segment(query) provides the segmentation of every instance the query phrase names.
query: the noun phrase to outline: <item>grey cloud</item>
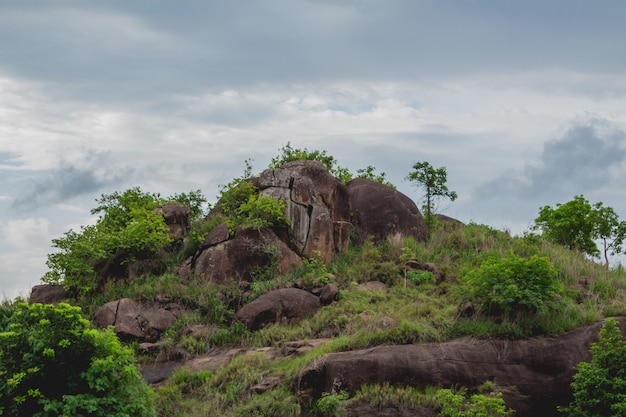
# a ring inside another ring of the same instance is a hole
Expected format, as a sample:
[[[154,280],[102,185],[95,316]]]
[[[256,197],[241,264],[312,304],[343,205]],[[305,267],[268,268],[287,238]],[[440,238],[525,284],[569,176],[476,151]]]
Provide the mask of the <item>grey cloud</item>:
[[[13,202],[13,210],[34,210],[47,205],[70,200],[76,197],[96,193],[106,187],[121,183],[131,172],[132,168],[120,169],[114,169],[106,160],[106,155],[88,151],[83,158],[81,166],[63,161],[59,167],[49,172],[44,178],[33,180],[32,184],[20,195]]]
[[[626,150],[623,145],[626,138],[625,132],[604,119],[594,118],[586,122],[573,124],[560,138],[545,142],[539,163],[528,163],[522,173],[514,172],[504,173],[498,178],[478,188],[477,196],[481,198],[512,198],[516,201],[539,198],[555,201],[571,198],[577,194],[584,194],[609,185],[612,181],[611,169],[619,166],[626,157]]]
[[[67,2],[35,8],[16,3],[3,3],[0,7],[0,54],[4,69],[15,75],[58,81],[60,91],[97,95],[103,98],[130,100],[141,95],[193,91],[263,83],[286,83],[332,79],[378,79],[411,80],[423,76],[449,74],[466,75],[488,67],[491,71],[567,67],[575,71],[597,70],[620,73],[626,66],[624,49],[616,50],[614,40],[626,37],[626,29],[621,23],[626,15],[626,4],[616,1],[604,9],[585,3],[530,1],[512,5],[494,1],[477,3],[426,1],[414,2],[396,0],[388,2],[318,1],[294,2],[196,2],[183,8],[176,4],[146,2]],[[99,24],[91,32],[80,19],[62,18],[72,16],[86,16]]]

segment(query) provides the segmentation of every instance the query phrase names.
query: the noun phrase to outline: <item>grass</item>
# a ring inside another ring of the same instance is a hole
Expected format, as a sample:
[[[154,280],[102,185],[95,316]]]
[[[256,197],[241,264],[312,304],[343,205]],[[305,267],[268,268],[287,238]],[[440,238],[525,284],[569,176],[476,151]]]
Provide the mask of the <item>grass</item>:
[[[431,228],[428,240],[421,242],[395,235],[377,245],[369,241],[359,247],[352,246],[337,256],[332,264],[326,265],[314,259],[305,262],[302,268],[283,276],[277,274],[275,268],[268,268],[245,295],[237,285],[218,287],[206,284],[198,277],[191,276],[188,282],[183,282],[172,272],[159,276],[137,277],[123,283],[109,283],[98,297],[81,301],[85,310],[91,312],[106,302],[125,297],[133,298],[147,304],[178,303],[187,311],[165,335],[161,342],[164,353],[184,350],[189,357],[203,354],[217,346],[263,347],[278,346],[290,341],[323,338],[333,339],[300,357],[269,360],[260,355],[241,355],[213,373],[196,373],[183,369],[174,374],[157,392],[159,416],[300,416],[315,415],[315,401],[296,394],[290,384],[303,369],[330,353],[386,344],[409,344],[444,341],[459,337],[520,339],[540,335],[553,336],[609,316],[626,314],[626,271],[620,266],[609,269],[589,258],[531,235],[516,236],[481,225],[471,224],[437,223]],[[558,279],[564,286],[561,308],[549,314],[490,315],[472,300],[465,275],[489,257],[502,257],[511,252],[521,257],[546,256],[558,271]],[[309,289],[331,282],[340,287],[339,300],[320,309],[317,314],[290,325],[275,324],[254,332],[230,321],[234,308],[271,290],[293,286],[294,281],[302,282]],[[341,402],[341,406],[365,402],[381,407],[400,404],[410,408],[433,406],[436,402],[434,391],[419,391],[408,387],[366,386],[353,397]],[[420,272],[407,274],[405,263],[411,260],[435,264],[441,272],[443,281],[435,285],[431,276]],[[267,376],[280,377],[280,383],[268,391],[256,394],[251,388]],[[373,280],[382,281],[389,288],[385,291],[360,291],[357,285]],[[185,329],[194,324],[210,325],[214,331],[198,337],[188,334]],[[337,398],[329,398],[327,406],[332,405]]]

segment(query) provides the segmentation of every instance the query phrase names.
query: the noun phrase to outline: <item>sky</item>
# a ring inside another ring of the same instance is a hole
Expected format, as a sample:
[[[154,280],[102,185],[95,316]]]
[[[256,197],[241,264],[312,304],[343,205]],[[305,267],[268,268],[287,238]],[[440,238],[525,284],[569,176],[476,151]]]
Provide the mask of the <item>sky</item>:
[[[459,194],[456,202],[441,200],[437,211],[465,222],[475,222],[520,234],[528,230],[541,207],[570,201],[576,194],[611,207],[626,217],[626,2],[567,0],[429,0],[231,0],[149,0],[69,1],[8,0],[0,2],[0,298],[26,297],[47,270],[46,257],[53,252],[52,240],[95,221],[90,212],[99,196],[136,187],[165,196],[199,189],[213,203],[221,185],[242,174],[249,158],[256,173],[261,172],[288,142],[292,147],[326,151],[352,171],[372,165],[419,205],[422,192],[404,179],[418,160],[448,169],[448,187]]]

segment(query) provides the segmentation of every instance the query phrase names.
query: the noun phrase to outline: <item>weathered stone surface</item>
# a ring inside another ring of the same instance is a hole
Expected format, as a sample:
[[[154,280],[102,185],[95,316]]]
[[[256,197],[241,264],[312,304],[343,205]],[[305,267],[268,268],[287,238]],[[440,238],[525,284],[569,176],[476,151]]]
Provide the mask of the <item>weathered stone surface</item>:
[[[324,165],[317,161],[296,161],[288,163],[277,169],[269,169],[265,171],[258,177],[252,179],[252,183],[259,189],[261,195],[268,195],[286,202],[287,215],[290,221],[289,236],[289,245],[294,248],[299,255],[306,257],[316,257],[318,252],[324,262],[330,263],[334,254],[346,248],[349,242],[350,222],[350,209],[347,189],[338,179],[331,176]]]
[[[414,237],[418,242],[427,239],[428,229],[422,216],[414,202],[405,195],[394,189],[378,182],[362,178],[357,178],[350,181],[347,185],[352,213],[352,222],[356,232],[357,241],[362,243],[370,237],[377,241],[381,241],[390,235],[397,234]]]
[[[176,319],[180,314],[180,307],[176,305],[169,305],[165,307],[156,307],[145,309],[138,303],[131,299],[125,298],[104,304],[95,312],[94,317],[97,326],[102,328],[104,327],[113,326],[116,334],[123,340],[135,340],[151,342],[155,342],[159,338],[160,334],[175,323]]]
[[[224,285],[229,284],[233,281],[254,281],[254,273],[261,269],[271,267],[276,261],[279,274],[284,274],[302,265],[302,260],[270,229],[246,229],[240,231],[231,239],[206,248],[196,255],[192,262],[191,268],[197,276],[202,276],[206,282]]]
[[[339,294],[339,290],[337,286],[329,283],[322,288],[319,297],[320,303],[323,305],[328,305],[337,300]]]
[[[190,227],[190,209],[185,205],[178,203],[168,203],[156,209],[156,211],[162,215],[166,224],[170,230],[170,234],[173,240],[179,240],[186,236]]]
[[[274,323],[283,321],[292,322],[304,318],[317,312],[321,306],[318,298],[306,291],[294,288],[280,289],[268,292],[250,303],[242,307],[235,315],[235,319],[239,320],[250,330],[256,330],[264,326]]]
[[[567,404],[571,399],[570,383],[575,372],[574,367],[578,362],[590,360],[589,344],[597,340],[602,322],[580,328],[555,338],[538,338],[517,341],[461,339],[445,343],[393,346],[379,346],[370,349],[330,354],[302,372],[297,382],[297,390],[317,398],[323,391],[344,390],[353,394],[362,384],[384,384],[416,386],[420,387],[432,385],[445,387],[466,386],[472,390],[477,388],[486,381],[493,381],[497,387],[503,388],[504,398],[508,405],[517,410],[517,416],[557,416],[556,406]],[[618,317],[622,333],[626,332],[626,317]]]
[[[31,304],[35,303],[48,304],[57,304],[68,298],[68,296],[63,286],[59,285],[49,285],[45,284],[43,285],[37,285],[32,288],[29,300]]]

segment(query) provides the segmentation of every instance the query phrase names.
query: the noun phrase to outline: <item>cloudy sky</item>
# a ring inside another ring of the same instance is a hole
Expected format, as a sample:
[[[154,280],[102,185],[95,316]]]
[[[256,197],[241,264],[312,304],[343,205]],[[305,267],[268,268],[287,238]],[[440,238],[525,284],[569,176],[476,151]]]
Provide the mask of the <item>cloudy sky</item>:
[[[252,158],[254,170],[259,173],[288,141],[293,147],[325,150],[352,171],[371,165],[384,172],[398,189],[418,201],[421,193],[404,180],[414,162],[425,161],[448,168],[448,186],[460,196],[454,203],[442,202],[439,210],[450,216],[520,233],[530,227],[541,206],[564,202],[581,193],[592,202],[603,201],[626,219],[626,3],[622,1],[532,0],[512,2],[495,0],[320,0],[164,1],[154,0],[68,1],[1,1],[0,7],[0,297],[26,296],[46,271],[46,255],[52,251],[51,239],[93,221],[89,213],[99,195],[139,186],[145,191],[167,195],[199,189],[213,202],[219,185],[243,173],[245,159]]]

